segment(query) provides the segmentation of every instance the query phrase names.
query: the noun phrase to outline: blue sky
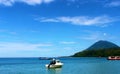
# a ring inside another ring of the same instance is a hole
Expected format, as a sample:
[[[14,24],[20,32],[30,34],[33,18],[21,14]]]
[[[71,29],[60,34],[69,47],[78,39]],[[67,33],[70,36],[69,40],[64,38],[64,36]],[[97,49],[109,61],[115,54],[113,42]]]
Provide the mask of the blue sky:
[[[120,0],[0,0],[0,57],[39,57],[64,56],[71,55],[75,53],[76,52],[81,51],[87,48],[95,42],[101,40],[106,40],[115,43],[120,46],[120,23]]]

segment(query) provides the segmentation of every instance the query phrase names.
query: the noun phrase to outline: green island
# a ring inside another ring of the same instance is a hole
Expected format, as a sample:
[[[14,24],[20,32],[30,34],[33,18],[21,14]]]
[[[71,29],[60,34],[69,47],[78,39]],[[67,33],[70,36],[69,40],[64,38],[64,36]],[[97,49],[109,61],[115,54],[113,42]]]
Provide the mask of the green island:
[[[101,40],[97,42],[93,44],[93,45],[86,49],[82,51],[78,52],[71,56],[72,57],[102,57],[115,56],[120,56],[120,47],[117,45],[111,42],[107,41],[105,41]]]

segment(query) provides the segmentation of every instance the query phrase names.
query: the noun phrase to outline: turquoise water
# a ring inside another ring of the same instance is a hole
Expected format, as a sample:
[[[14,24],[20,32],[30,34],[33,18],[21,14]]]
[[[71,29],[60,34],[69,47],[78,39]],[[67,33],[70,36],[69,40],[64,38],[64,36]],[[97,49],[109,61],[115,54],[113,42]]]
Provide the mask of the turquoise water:
[[[49,63],[50,60],[41,60],[37,58],[1,58],[0,61],[0,74],[120,74],[120,62],[119,60],[115,61],[106,60],[106,58],[60,58],[60,59],[64,64],[65,65],[61,68],[53,69],[47,69],[45,68],[45,64]]]

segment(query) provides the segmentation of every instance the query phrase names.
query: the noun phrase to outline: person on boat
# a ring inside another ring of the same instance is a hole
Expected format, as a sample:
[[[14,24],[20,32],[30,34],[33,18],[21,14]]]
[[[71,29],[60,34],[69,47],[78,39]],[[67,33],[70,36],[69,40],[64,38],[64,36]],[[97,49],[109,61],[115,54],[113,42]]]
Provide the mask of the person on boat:
[[[54,59],[52,59],[52,60],[48,66],[49,69],[50,65],[52,65],[56,64],[56,60]]]

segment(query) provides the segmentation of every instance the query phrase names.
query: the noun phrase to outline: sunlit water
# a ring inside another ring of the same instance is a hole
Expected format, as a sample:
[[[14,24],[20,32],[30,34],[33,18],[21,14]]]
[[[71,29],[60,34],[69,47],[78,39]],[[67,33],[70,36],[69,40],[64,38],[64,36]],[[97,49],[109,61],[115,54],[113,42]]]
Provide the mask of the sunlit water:
[[[118,60],[114,61],[110,60],[106,60],[106,58],[60,58],[60,59],[64,64],[62,68],[52,69],[46,69],[45,64],[49,63],[50,60],[41,60],[37,58],[20,58],[22,59],[18,58],[1,58],[0,61],[0,74],[120,74],[120,61]]]

